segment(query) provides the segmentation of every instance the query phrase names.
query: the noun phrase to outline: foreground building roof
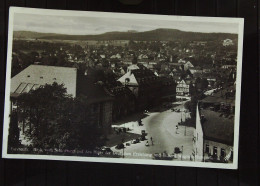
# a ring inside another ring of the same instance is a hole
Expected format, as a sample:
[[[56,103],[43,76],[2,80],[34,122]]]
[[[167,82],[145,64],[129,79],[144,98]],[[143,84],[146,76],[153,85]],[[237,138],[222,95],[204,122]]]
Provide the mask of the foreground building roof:
[[[203,103],[210,103],[217,104],[224,103],[232,105],[230,106],[235,106],[235,96],[228,96],[229,91],[230,92],[234,92],[232,93],[235,94],[235,89],[232,87],[227,88],[222,90],[219,90],[219,91],[213,94],[208,96],[200,101]]]
[[[232,117],[224,117],[221,113],[207,109],[205,109],[200,111],[202,117],[201,118],[202,127],[205,139],[222,143],[229,145],[233,145],[234,135],[234,118]]]
[[[48,66],[42,65],[31,65],[16,75],[11,79],[11,96],[17,96],[21,94],[22,93],[27,93],[31,90],[35,89],[46,84],[52,84],[55,82],[59,84],[63,84],[66,89],[67,87],[67,93],[73,96],[74,97],[76,97],[76,90],[77,72],[77,68],[65,67]]]

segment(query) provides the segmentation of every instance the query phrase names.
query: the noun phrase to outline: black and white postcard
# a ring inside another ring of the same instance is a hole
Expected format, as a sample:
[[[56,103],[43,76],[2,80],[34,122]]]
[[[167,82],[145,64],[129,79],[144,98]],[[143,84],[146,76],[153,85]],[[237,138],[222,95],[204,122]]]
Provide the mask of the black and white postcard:
[[[7,62],[4,122],[3,158],[61,160],[118,163],[202,167],[236,169],[238,161],[238,149],[242,60],[243,30],[244,19],[240,18],[227,18],[171,16],[59,10],[36,9],[11,7],[9,17],[8,47]]]

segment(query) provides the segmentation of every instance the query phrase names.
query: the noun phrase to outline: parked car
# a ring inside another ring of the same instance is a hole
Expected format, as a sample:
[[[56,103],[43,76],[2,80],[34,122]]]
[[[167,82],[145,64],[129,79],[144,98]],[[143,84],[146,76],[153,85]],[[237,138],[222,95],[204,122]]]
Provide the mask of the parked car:
[[[162,152],[164,153],[154,153],[153,155],[153,159],[158,160],[173,160],[174,158],[174,154],[169,154],[166,152]]]
[[[161,157],[160,153],[154,153],[153,155],[153,159],[155,159],[159,160]]]
[[[132,144],[135,144],[140,142],[141,141],[137,138],[138,139],[134,139],[132,142]]]
[[[174,153],[179,154],[177,153],[181,153],[181,151],[179,147],[175,147],[174,149]]]
[[[113,153],[113,151],[108,147],[105,146],[101,148],[101,151],[104,153]]]
[[[115,148],[117,149],[121,149],[125,148],[124,144],[122,143],[120,144],[118,144]]]
[[[140,141],[145,141],[146,140],[145,135],[141,135],[143,136],[140,136],[139,140],[140,138]]]

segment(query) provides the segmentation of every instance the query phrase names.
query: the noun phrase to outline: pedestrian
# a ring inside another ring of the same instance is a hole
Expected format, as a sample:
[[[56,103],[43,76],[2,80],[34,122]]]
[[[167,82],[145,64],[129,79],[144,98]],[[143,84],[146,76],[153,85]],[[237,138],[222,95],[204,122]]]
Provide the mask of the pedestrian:
[[[153,146],[153,138],[151,136],[150,140],[151,138],[151,143]]]

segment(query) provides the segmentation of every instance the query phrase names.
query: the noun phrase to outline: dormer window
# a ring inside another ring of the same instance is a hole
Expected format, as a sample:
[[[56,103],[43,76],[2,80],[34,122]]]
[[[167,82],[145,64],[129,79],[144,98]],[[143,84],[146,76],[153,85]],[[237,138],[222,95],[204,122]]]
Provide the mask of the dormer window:
[[[41,76],[40,79],[43,79],[43,76]]]

